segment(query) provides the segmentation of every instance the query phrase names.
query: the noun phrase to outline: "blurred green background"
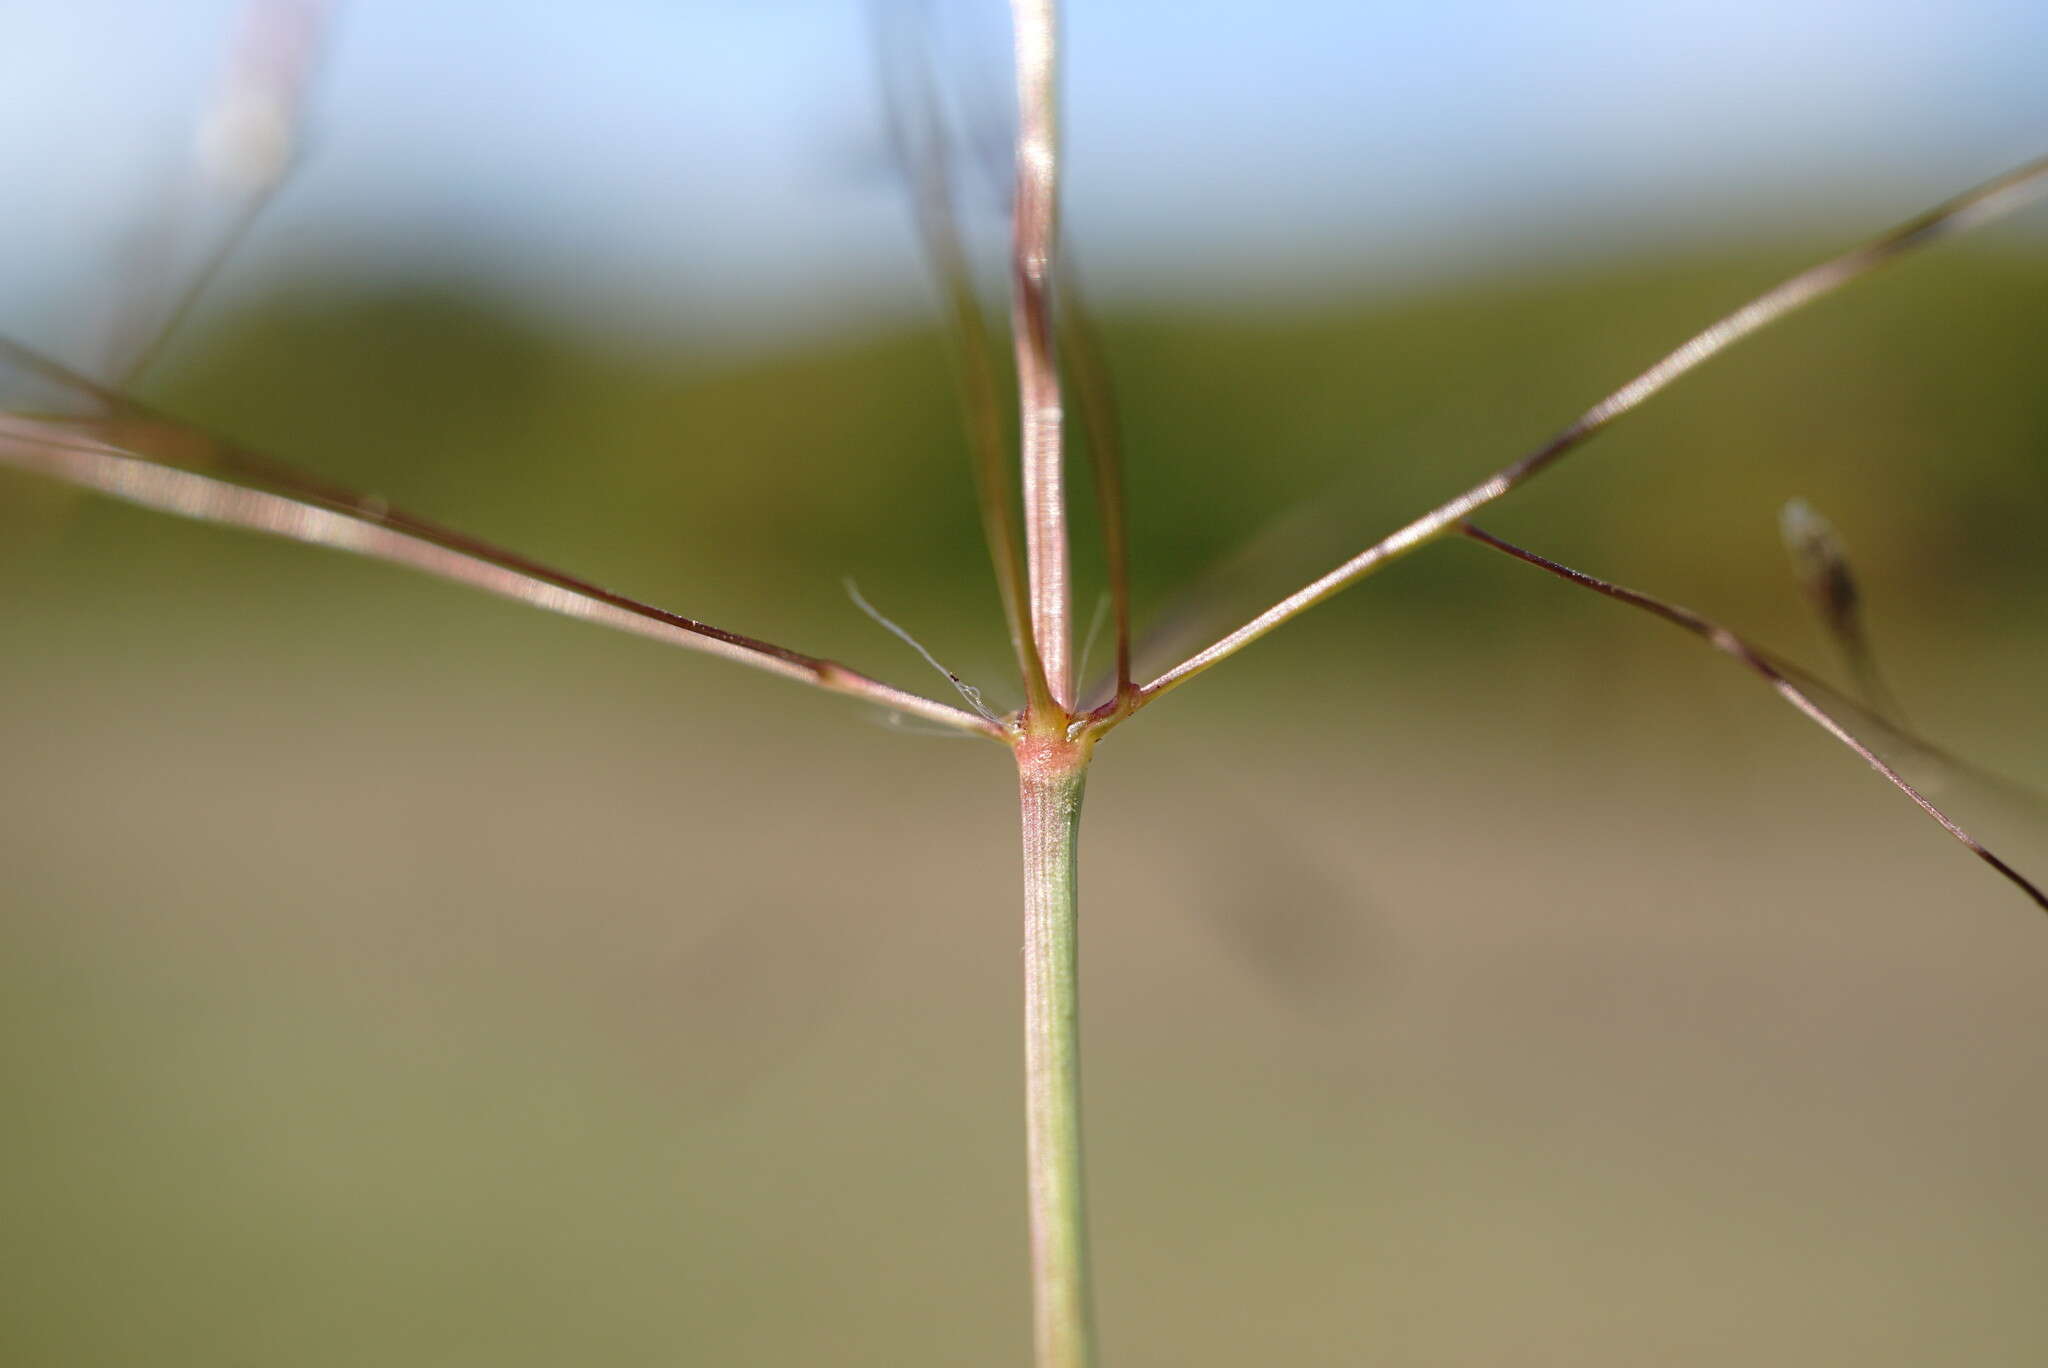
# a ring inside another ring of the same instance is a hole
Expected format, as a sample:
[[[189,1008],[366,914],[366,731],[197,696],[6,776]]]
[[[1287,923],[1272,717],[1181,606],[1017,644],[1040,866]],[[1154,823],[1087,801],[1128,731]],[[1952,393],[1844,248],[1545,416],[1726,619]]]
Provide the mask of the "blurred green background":
[[[1026,1341],[1012,780],[994,747],[896,733],[854,704],[345,557],[160,518],[0,472],[5,662],[0,678],[5,1307],[0,1354],[7,1364],[947,1364],[1021,1361]],[[2031,1364],[2048,1361],[2048,931],[2035,911],[1750,677],[1676,631],[1469,547],[1445,545],[1366,583],[1150,712],[1100,751],[1084,848],[1089,1126],[1105,1347],[1117,1364]],[[167,410],[655,603],[942,692],[920,663],[847,604],[844,576],[996,701],[1014,703],[939,338],[913,329],[738,359],[699,346],[620,348],[446,282],[325,279],[279,289],[185,342],[145,395]],[[1830,665],[1777,550],[1775,510],[1797,494],[1834,519],[1858,559],[1882,656],[1916,726],[1999,771],[2048,783],[2039,689],[2048,660],[2047,257],[2011,234],[1909,263],[1745,345],[1505,504],[1488,525],[1569,562],[1694,606],[1814,665]],[[1193,625],[1216,630],[1543,437],[1683,335],[1823,250],[1823,246],[1627,261],[1306,311],[1117,311],[1101,321],[1125,405],[1141,604],[1171,616],[1177,590],[1289,515]],[[1946,791],[2039,874],[2048,848],[2037,809],[1965,782]]]

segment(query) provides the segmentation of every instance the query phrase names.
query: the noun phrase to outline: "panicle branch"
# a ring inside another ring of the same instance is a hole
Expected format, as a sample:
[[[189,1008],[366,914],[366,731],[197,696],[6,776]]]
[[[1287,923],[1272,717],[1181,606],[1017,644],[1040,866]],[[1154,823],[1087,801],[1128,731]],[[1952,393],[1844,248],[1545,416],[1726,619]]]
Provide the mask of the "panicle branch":
[[[1168,691],[1389,562],[1456,529],[1462,519],[1540,473],[1614,421],[1721,351],[1796,309],[1908,253],[2016,208],[2048,185],[2048,157],[2024,165],[1963,194],[1843,254],[1789,278],[1704,329],[1595,405],[1547,442],[1456,497],[1407,524],[1151,681],[1142,692],[1147,699]]]
[[[1012,254],[1013,300],[1012,327],[1019,388],[1023,503],[1032,628],[1055,703],[1064,710],[1073,707],[1071,590],[1064,483],[1062,394],[1054,341],[1054,274],[1058,227],[1057,29],[1054,0],[1013,0],[1018,106]]]
[[[1728,629],[1688,609],[1571,568],[1501,539],[1468,522],[1459,522],[1456,530],[1473,540],[1566,581],[1654,615],[1698,637],[1764,679],[1777,694],[1839,742],[1854,752],[1958,841],[2043,909],[2048,911],[2048,894],[1977,840],[1856,735],[1817,698],[1816,691],[1797,682],[1792,671]]]
[[[45,390],[55,389],[104,417],[52,419],[0,412],[0,463],[164,512],[339,549],[409,567],[551,611],[690,648],[974,733],[1005,739],[1002,727],[970,712],[908,693],[839,664],[729,631],[643,603],[260,456],[114,395],[12,341],[0,339],[0,359],[28,372]]]

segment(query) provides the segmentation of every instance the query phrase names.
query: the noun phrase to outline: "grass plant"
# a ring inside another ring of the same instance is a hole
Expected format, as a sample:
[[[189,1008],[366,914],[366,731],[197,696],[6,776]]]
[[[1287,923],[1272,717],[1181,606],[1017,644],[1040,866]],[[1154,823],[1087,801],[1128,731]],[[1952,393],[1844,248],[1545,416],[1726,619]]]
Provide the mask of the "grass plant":
[[[1846,556],[1815,513],[1794,510],[1786,534],[1802,582],[1852,663],[1863,697],[1850,701],[1727,627],[1653,596],[1574,569],[1487,532],[1473,520],[1695,368],[1762,328],[1895,260],[2018,206],[2048,185],[2048,159],[2022,166],[1788,279],[1705,325],[1544,442],[1424,511],[1147,679],[1137,673],[1127,505],[1108,372],[1060,253],[1059,22],[1052,0],[1015,0],[1017,124],[1009,274],[1010,361],[1018,403],[1014,452],[1000,404],[1005,385],[954,217],[950,138],[935,101],[914,85],[898,91],[894,126],[955,344],[982,523],[1025,704],[1001,713],[937,660],[958,698],[933,698],[822,657],[652,605],[292,467],[152,409],[122,391],[189,303],[189,290],[154,291],[100,382],[9,341],[0,353],[22,396],[0,420],[0,463],[148,508],[378,558],[548,610],[711,655],[1004,748],[1014,762],[1023,855],[1025,1125],[1036,1362],[1043,1368],[1077,1368],[1096,1360],[1082,1157],[1078,851],[1083,795],[1099,744],[1150,706],[1317,605],[1400,559],[1438,543],[1471,542],[1678,626],[1757,675],[1790,706],[1852,752],[2037,907],[2048,909],[2048,894],[1951,816],[1937,794],[1908,780],[1894,752],[1946,760],[1906,732],[1870,658]],[[1085,678],[1073,548],[1070,410],[1085,430],[1105,571],[1108,676]],[[201,280],[254,219],[287,162],[273,157],[232,211],[220,250],[205,252]],[[279,109],[297,102],[297,75],[276,94]]]

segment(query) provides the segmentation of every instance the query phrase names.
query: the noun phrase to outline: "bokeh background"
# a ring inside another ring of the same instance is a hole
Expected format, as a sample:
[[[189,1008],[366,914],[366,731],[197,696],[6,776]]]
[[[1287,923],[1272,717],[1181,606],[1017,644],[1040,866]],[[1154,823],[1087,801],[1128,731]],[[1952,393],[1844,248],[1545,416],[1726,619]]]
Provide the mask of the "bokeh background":
[[[907,735],[845,702],[336,555],[158,518],[0,472],[0,1038],[5,1362],[39,1364],[957,1364],[1025,1357],[1014,816],[1005,759],[990,746]],[[2036,912],[1753,680],[1677,632],[1470,548],[1449,545],[1373,579],[1149,712],[1101,751],[1084,850],[1090,1156],[1106,1349],[1121,1364],[2036,1364],[2048,1357],[2048,930]],[[858,5],[359,4],[339,15],[313,104],[311,156],[140,390],[166,410],[681,612],[943,689],[843,597],[846,576],[995,700],[1013,702],[932,305],[879,133],[869,18]],[[1217,629],[1533,443],[1701,323],[1813,258],[2044,149],[2043,14],[2007,5],[1248,7],[1074,5],[1071,226],[1125,406],[1141,605],[1172,618],[1180,588],[1255,544],[1192,621]],[[1499,510],[1496,531],[1727,620],[1799,659],[1831,667],[1776,547],[1776,508],[1803,495],[1834,519],[1858,557],[1885,666],[1916,727],[1991,769],[2046,784],[2048,219],[2039,211],[1890,271],[1723,358]],[[0,51],[1,302],[10,335],[89,365],[235,39],[235,4],[14,7]],[[970,5],[931,30],[964,122],[1003,110],[1002,12]],[[2048,822],[2024,797],[1954,774],[1943,793],[2040,871]]]

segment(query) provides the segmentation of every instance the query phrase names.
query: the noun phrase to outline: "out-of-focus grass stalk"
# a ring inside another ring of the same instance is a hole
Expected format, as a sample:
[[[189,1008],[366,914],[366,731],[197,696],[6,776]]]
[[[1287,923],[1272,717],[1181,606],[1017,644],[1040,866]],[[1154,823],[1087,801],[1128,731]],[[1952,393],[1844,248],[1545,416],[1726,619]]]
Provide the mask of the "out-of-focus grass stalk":
[[[135,236],[136,278],[122,295],[108,340],[102,371],[119,388],[128,388],[148,369],[290,177],[303,150],[309,89],[330,29],[327,0],[250,0],[230,65],[198,130],[193,160],[176,193]],[[194,261],[178,262],[180,243],[212,226]]]
[[[1107,365],[1069,262],[1058,296],[1059,336],[1071,372],[1091,465],[1102,530],[1105,575],[1114,637],[1114,678],[1112,698],[1120,703],[1133,701],[1132,654],[1133,633],[1130,588],[1129,522],[1120,421]]]
[[[894,154],[907,180],[924,257],[941,295],[945,323],[951,340],[982,529],[1029,710],[1046,714],[1054,705],[1035,633],[1028,574],[1011,483],[1009,449],[1004,433],[997,372],[985,310],[976,290],[953,201],[953,144],[928,65],[922,60],[903,60],[902,51],[912,45],[887,0],[876,0],[875,17],[887,129]]]

